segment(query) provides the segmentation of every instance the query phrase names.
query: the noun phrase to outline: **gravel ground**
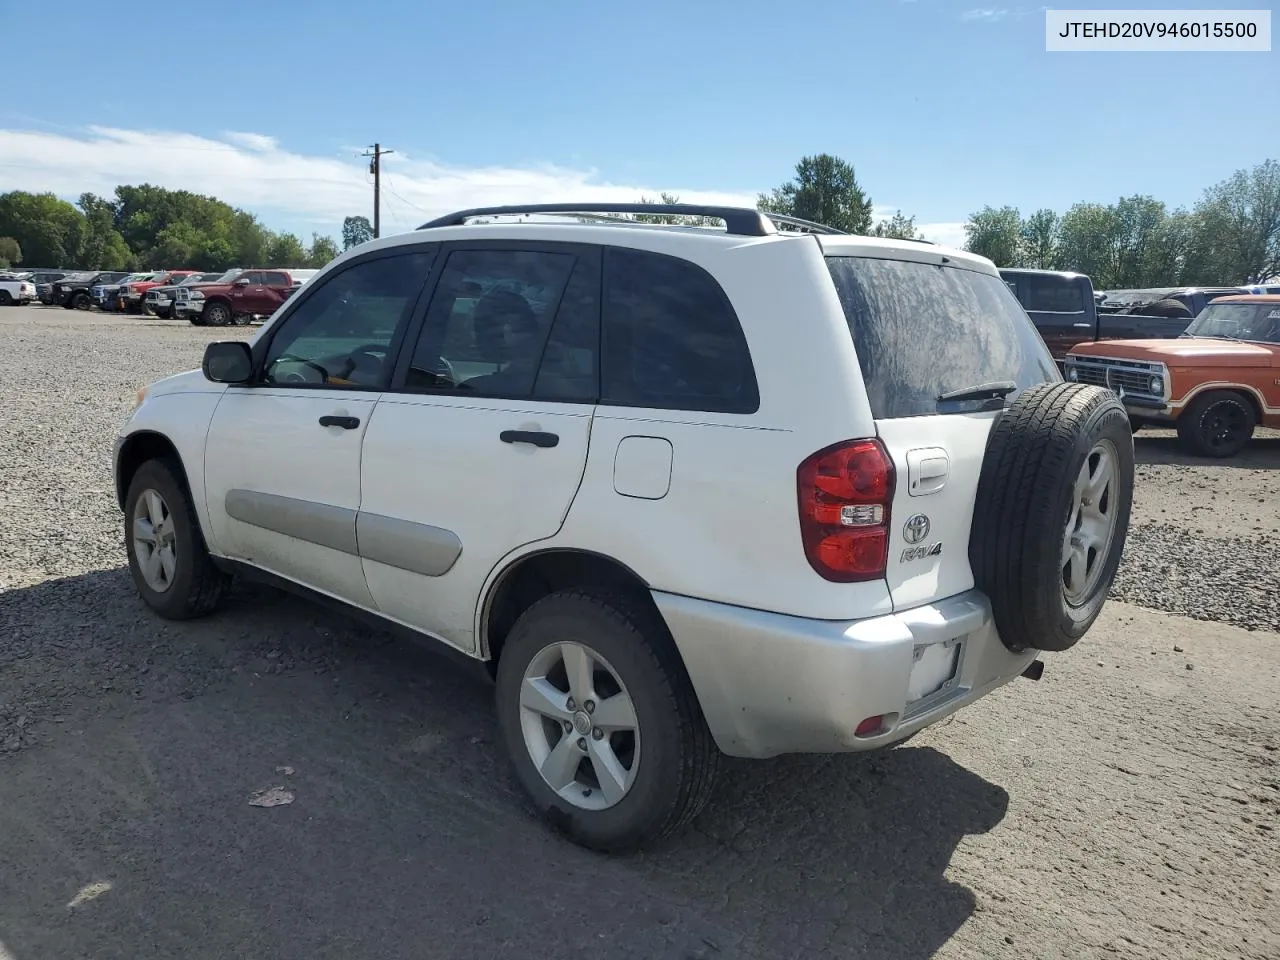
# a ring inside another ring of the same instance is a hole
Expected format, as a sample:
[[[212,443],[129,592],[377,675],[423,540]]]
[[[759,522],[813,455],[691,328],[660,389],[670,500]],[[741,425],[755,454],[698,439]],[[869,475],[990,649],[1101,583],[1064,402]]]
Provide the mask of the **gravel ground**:
[[[677,843],[643,856],[613,860],[592,856],[549,835],[532,816],[496,748],[489,688],[446,660],[264,588],[239,588],[224,614],[194,624],[167,624],[145,613],[129,585],[109,473],[110,443],[140,384],[197,364],[204,341],[246,332],[208,331],[168,322],[24,307],[0,312],[0,398],[11,415],[0,440],[0,774],[0,960],[77,957],[583,957],[1184,958],[1280,956],[1280,770],[1278,513],[1273,492],[1280,463],[1280,435],[1263,436],[1240,462],[1211,465],[1183,459],[1167,433],[1143,431],[1134,524],[1114,597],[1098,626],[1072,654],[1050,658],[1041,683],[1019,681],[882,756],[809,757],[731,766],[712,805]],[[273,786],[293,792],[292,805],[260,810],[248,797]]]

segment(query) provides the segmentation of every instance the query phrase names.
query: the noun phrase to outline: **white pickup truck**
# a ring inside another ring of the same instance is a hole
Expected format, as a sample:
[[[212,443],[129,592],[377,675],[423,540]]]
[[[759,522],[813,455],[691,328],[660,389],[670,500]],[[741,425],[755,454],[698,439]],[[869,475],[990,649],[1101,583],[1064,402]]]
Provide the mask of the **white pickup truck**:
[[[20,275],[0,273],[0,306],[25,305],[35,300],[36,296],[35,284]]]

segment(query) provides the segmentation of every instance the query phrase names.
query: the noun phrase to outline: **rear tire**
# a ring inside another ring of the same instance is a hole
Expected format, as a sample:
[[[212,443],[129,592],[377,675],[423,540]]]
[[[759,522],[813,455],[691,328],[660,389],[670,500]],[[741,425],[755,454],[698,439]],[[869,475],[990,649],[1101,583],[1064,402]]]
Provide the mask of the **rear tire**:
[[[1038,385],[1023,392],[999,419],[989,436],[979,481],[969,552],[976,585],[990,600],[1000,639],[1011,650],[1065,651],[1077,643],[1099,617],[1120,563],[1129,524],[1134,472],[1133,436],[1125,409],[1112,392],[1096,386],[1055,382]]]
[[[153,459],[140,466],[131,480],[125,503],[125,538],[129,569],[141,597],[152,610],[166,619],[183,620],[207,615],[219,605],[230,578],[214,564],[206,546],[195,511],[177,465],[169,459]]]
[[[1215,458],[1227,458],[1237,455],[1251,441],[1257,420],[1253,407],[1245,396],[1232,390],[1215,390],[1204,393],[1191,402],[1175,423],[1180,442],[1193,455]]]
[[[6,290],[0,290],[0,307],[5,307],[13,305],[13,298]]]
[[[543,818],[582,847],[607,852],[631,851],[662,839],[685,825],[705,804],[711,792],[721,757],[704,719],[690,681],[661,617],[640,599],[624,592],[565,590],[541,598],[520,616],[504,643],[497,671],[496,690],[499,727],[518,778]],[[632,726],[613,726],[620,734],[602,732],[621,713],[619,696],[628,699]],[[623,788],[604,789],[601,768],[614,770]],[[588,663],[581,680],[569,680],[568,663]],[[575,694],[593,698],[594,708],[573,700]],[[547,699],[527,696],[531,690],[545,690]],[[584,649],[589,655],[585,661],[573,659]],[[563,765],[554,763],[558,754],[566,758]],[[596,752],[602,742],[608,753]]]

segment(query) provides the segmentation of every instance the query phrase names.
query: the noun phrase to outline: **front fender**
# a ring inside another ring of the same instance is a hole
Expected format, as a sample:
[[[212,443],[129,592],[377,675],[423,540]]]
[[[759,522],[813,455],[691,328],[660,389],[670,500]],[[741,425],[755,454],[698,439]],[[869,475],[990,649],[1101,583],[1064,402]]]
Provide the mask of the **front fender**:
[[[194,508],[211,553],[219,554],[219,547],[210,537],[211,526],[206,503],[204,476],[204,450],[207,432],[226,386],[203,381],[207,388],[148,396],[134,413],[117,438],[113,467],[114,479],[122,497],[126,480],[120,471],[136,468],[137,451],[146,451],[153,448],[157,441],[166,442],[175,451],[185,473]]]

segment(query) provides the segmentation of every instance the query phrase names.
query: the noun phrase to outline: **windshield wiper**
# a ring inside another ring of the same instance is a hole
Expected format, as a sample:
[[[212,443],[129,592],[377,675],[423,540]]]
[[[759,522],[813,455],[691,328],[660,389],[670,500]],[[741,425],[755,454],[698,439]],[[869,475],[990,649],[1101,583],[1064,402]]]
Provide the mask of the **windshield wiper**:
[[[992,400],[1002,399],[1019,388],[1013,381],[995,381],[968,387],[962,388],[946,392],[936,397],[937,402]]]

